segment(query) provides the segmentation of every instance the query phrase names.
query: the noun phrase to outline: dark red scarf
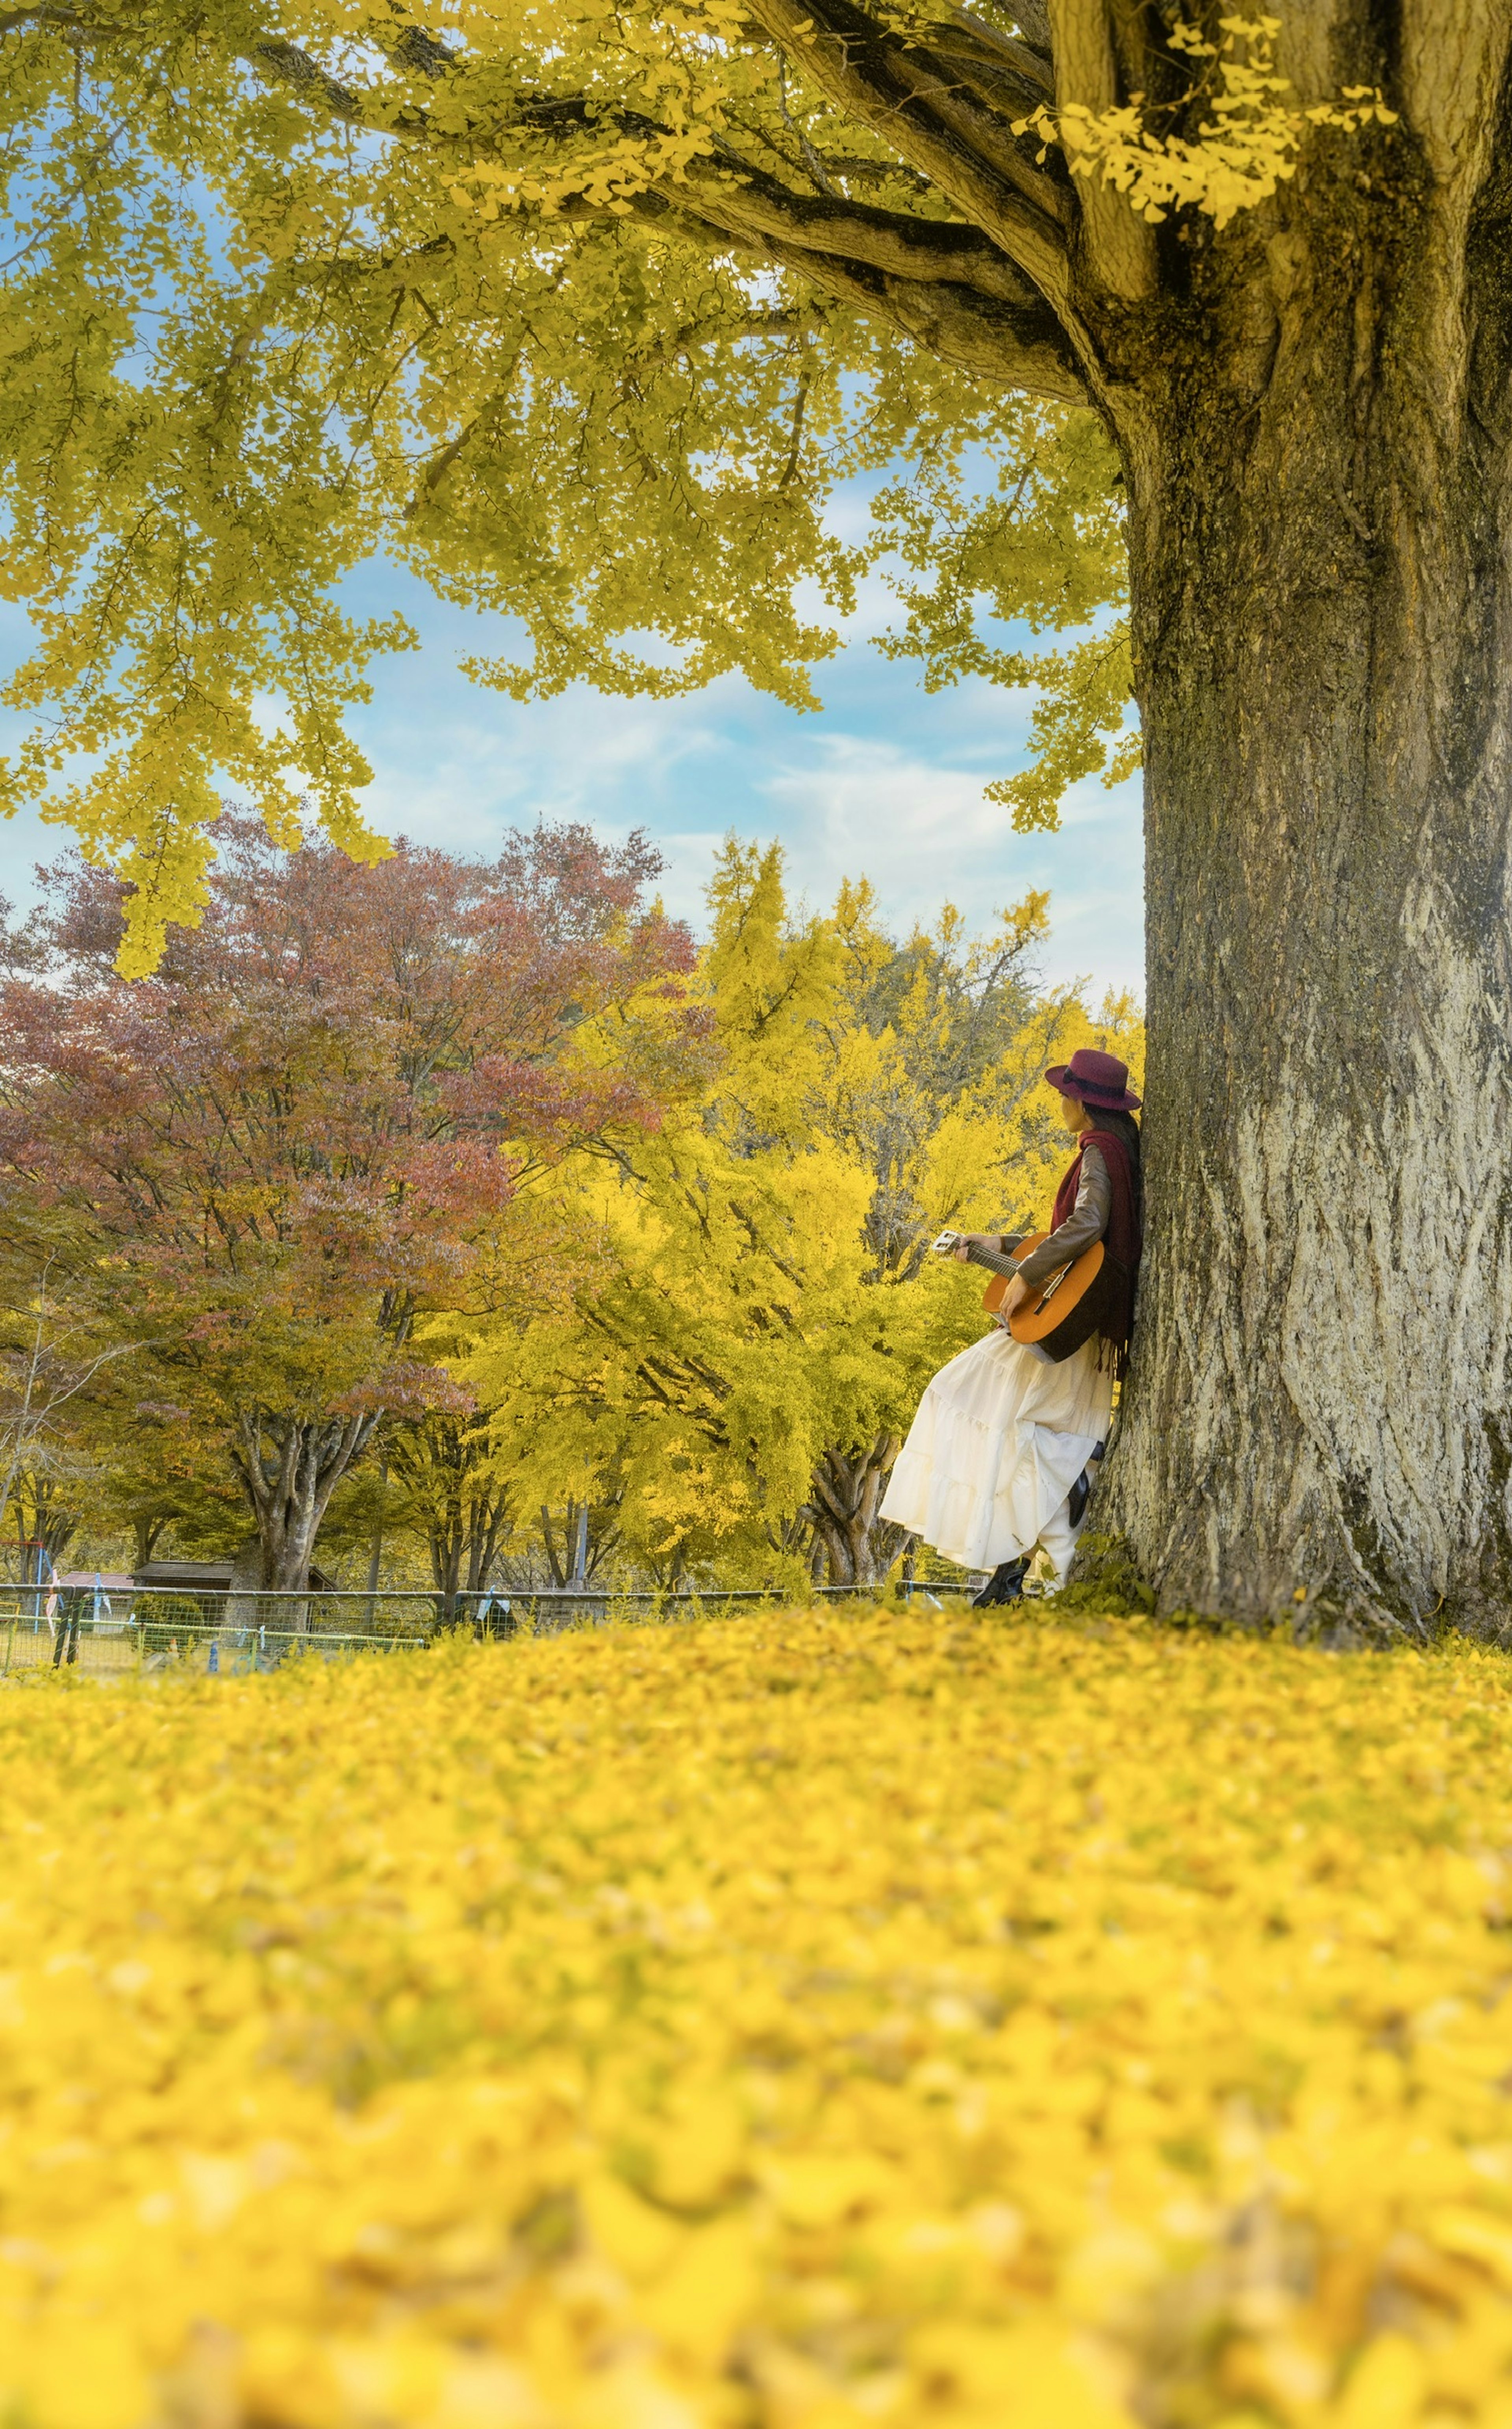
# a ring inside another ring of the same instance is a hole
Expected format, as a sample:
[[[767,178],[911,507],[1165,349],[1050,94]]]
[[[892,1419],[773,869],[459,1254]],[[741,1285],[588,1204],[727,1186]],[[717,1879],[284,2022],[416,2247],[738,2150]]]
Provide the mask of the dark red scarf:
[[[1074,1206],[1081,1175],[1083,1150],[1094,1144],[1103,1157],[1110,1181],[1111,1201],[1105,1238],[1106,1252],[1128,1272],[1129,1285],[1119,1314],[1103,1333],[1114,1350],[1116,1374],[1122,1377],[1126,1368],[1133,1308],[1133,1288],[1142,1249],[1142,1232],[1138,1201],[1129,1158],[1123,1143],[1116,1135],[1094,1129],[1081,1133],[1080,1148],[1058,1188],[1053,1211],[1052,1229],[1068,1219]]]

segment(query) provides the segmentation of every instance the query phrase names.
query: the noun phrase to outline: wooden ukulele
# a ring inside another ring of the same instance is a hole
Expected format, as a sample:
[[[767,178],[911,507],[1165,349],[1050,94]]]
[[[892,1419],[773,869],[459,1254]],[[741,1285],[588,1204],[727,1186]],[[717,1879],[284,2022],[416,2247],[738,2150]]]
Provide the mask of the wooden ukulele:
[[[1013,1339],[1037,1347],[1056,1363],[1068,1358],[1121,1313],[1129,1286],[1128,1274],[1099,1239],[1029,1292],[1007,1320],[1007,1328]],[[995,1316],[1003,1305],[1009,1281],[1020,1273],[1019,1258],[973,1244],[967,1246],[968,1262],[989,1268],[998,1278],[988,1285],[982,1301],[985,1312]],[[947,1230],[932,1244],[936,1253],[950,1254],[961,1241],[961,1234]],[[1050,1234],[1038,1232],[1026,1235],[1020,1245],[1021,1257],[1038,1248]]]

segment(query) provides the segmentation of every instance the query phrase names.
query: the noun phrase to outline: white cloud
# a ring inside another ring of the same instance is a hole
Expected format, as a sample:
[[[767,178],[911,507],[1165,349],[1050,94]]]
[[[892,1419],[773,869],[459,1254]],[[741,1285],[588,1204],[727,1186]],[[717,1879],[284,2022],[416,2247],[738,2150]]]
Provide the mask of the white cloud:
[[[941,893],[943,847],[947,891],[954,873],[968,874],[968,854],[1003,825],[1003,812],[984,801],[981,776],[928,762],[887,741],[834,732],[817,736],[813,755],[803,764],[788,763],[758,782],[756,790],[773,804],[778,831],[789,838],[793,870],[806,869],[830,892],[842,876],[865,873],[887,895],[919,891],[935,902]]]
[[[984,799],[984,784],[996,768],[953,768],[886,741],[831,730],[802,763],[779,764],[756,787],[772,807],[768,831],[783,838],[791,884],[816,904],[830,902],[842,877],[867,874],[876,888],[885,913],[899,926],[932,920],[950,900],[976,925],[1034,887],[1051,890],[1053,933],[1044,966],[1058,980],[1086,974],[1097,995],[1106,986],[1142,988],[1142,900],[1137,785],[1109,791],[1095,783],[1072,789],[1061,834],[1017,835],[1000,806]]]

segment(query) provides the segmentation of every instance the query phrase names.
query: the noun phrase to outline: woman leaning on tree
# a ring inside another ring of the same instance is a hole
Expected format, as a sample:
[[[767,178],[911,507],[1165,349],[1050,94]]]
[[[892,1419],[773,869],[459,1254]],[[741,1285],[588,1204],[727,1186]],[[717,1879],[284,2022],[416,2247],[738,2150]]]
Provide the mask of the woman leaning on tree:
[[[1025,1236],[963,1235],[954,1253],[965,1260],[973,1246],[1013,1257],[1018,1267],[990,1331],[950,1362],[929,1383],[890,1478],[880,1513],[963,1567],[993,1571],[978,1605],[1017,1601],[1035,1549],[1046,1550],[1063,1585],[1086,1514],[1091,1466],[1106,1446],[1114,1384],[1124,1369],[1143,1229],[1139,1136],[1125,1063],[1105,1052],[1082,1049],[1045,1075],[1060,1095],[1065,1128],[1076,1137],[1077,1151],[1058,1188],[1049,1235],[1022,1255]],[[1100,1239],[1126,1278],[1098,1332],[1062,1361],[1007,1332],[1008,1319],[1027,1295]]]

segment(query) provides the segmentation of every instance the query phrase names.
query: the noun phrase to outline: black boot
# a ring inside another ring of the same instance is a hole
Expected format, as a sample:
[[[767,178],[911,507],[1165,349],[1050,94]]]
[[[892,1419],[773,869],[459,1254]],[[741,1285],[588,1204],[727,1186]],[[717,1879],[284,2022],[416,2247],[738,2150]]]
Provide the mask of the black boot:
[[[1091,1470],[1094,1462],[1100,1462],[1105,1452],[1106,1444],[1100,1442],[1090,1455],[1088,1462],[1071,1489],[1068,1498],[1068,1515],[1070,1524],[1073,1528],[1079,1526],[1087,1506],[1093,1479]]]
[[[999,1564],[980,1594],[973,1598],[972,1608],[987,1608],[1010,1605],[1022,1600],[1022,1586],[1032,1555],[1027,1553]]]

